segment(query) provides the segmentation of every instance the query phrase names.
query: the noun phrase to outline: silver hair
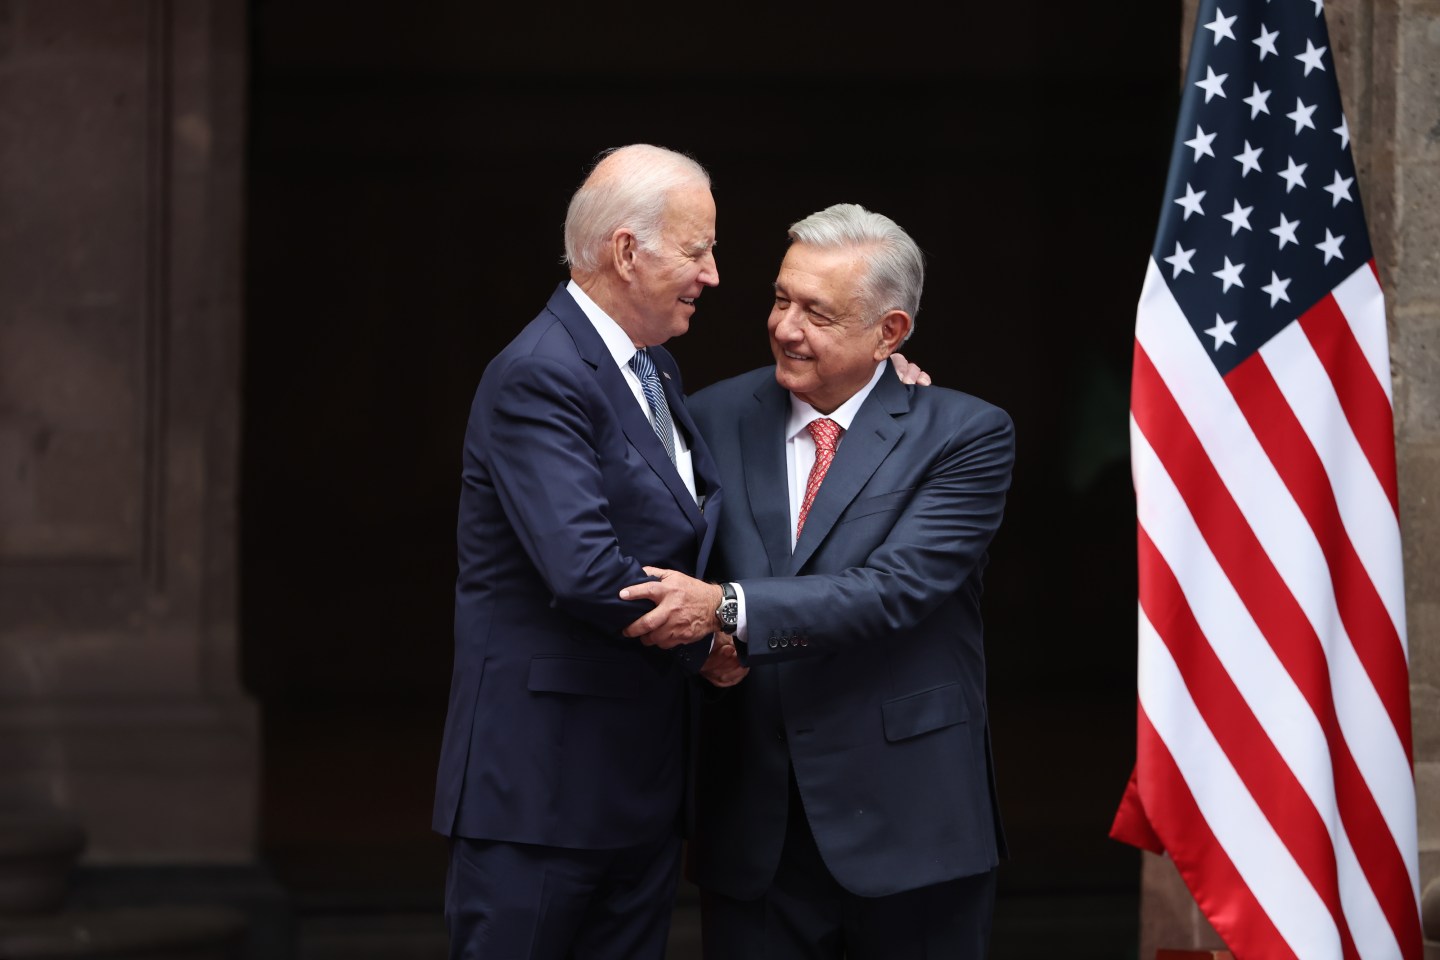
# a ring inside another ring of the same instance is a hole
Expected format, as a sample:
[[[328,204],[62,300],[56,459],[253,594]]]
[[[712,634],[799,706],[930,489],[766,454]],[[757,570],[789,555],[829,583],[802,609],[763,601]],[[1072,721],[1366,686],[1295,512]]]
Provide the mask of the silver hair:
[[[642,249],[653,250],[657,244],[669,194],[676,189],[698,185],[710,188],[710,178],[704,168],[691,157],[666,148],[647,144],[633,144],[604,151],[582,184],[571,198],[564,228],[565,251],[564,262],[572,268],[587,272],[599,269],[611,238],[616,230],[626,226],[633,231]]]
[[[897,309],[905,311],[912,319],[911,334],[919,308],[924,282],[924,254],[903,228],[886,216],[870,211],[859,205],[841,203],[814,213],[791,225],[788,236],[794,241],[825,249],[852,247],[868,247],[868,269],[862,283],[862,298],[869,311],[866,324],[874,323],[887,311]]]

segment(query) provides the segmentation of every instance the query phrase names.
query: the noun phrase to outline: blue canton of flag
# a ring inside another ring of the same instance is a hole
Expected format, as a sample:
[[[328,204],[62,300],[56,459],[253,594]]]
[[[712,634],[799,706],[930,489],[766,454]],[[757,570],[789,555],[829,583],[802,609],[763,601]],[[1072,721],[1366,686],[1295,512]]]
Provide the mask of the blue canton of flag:
[[[1341,107],[1321,0],[1291,1],[1213,9],[1213,19],[1196,26],[1201,35],[1189,63],[1174,149],[1154,253],[1173,294],[1223,374],[1241,362],[1372,256],[1358,192],[1348,129]]]

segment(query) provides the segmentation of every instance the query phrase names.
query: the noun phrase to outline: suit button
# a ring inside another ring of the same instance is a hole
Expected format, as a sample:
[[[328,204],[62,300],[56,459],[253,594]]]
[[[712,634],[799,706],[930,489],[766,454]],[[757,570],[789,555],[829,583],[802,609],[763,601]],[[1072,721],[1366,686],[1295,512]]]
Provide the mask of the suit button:
[[[769,648],[773,650],[778,648],[780,644],[778,638],[773,633],[768,642]]]
[[[779,646],[783,648],[790,646],[790,639],[788,634],[782,634],[779,640]]]
[[[809,641],[808,634],[802,634],[796,639],[796,644],[803,647],[808,645]]]

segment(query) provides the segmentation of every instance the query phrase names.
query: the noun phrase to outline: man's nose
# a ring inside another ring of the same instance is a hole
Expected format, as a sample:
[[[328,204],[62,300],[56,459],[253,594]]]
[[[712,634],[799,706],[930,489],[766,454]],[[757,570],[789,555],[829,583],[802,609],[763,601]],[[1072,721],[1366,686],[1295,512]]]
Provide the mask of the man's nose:
[[[774,334],[777,339],[793,342],[799,338],[800,332],[800,325],[797,318],[798,312],[793,304],[783,308],[775,307],[778,317],[774,330]]]
[[[719,285],[718,261],[713,253],[709,253],[706,257],[705,262],[699,275],[699,282],[706,286],[714,287]]]

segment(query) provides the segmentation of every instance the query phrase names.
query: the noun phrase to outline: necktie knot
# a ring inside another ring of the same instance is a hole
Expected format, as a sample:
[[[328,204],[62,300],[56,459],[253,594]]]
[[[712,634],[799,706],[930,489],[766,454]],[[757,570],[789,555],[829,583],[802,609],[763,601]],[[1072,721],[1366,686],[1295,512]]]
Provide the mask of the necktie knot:
[[[673,465],[677,459],[674,432],[671,417],[663,388],[654,363],[647,350],[641,348],[633,354],[629,364],[637,375],[650,412],[651,425]]]
[[[841,427],[834,421],[827,418],[819,418],[809,423],[807,428],[814,441],[816,449],[815,460],[808,477],[805,493],[798,517],[796,531],[796,540],[798,541],[806,519],[822,481],[834,457],[841,431]]]
[[[819,418],[812,421],[807,427],[816,445],[817,455],[817,461],[823,456],[827,458],[833,457],[841,430],[840,426],[833,420],[826,418]]]
[[[635,351],[629,363],[643,384],[647,379],[657,377],[655,366],[646,349],[642,348]]]

